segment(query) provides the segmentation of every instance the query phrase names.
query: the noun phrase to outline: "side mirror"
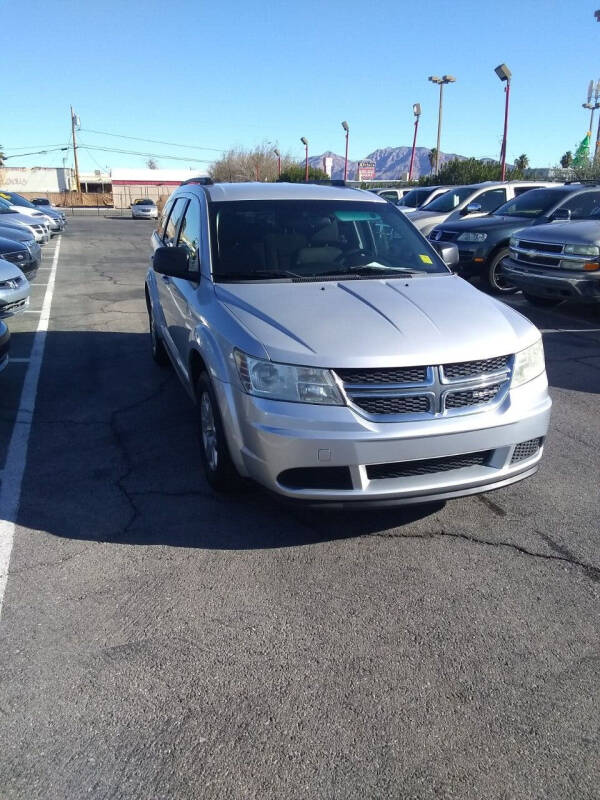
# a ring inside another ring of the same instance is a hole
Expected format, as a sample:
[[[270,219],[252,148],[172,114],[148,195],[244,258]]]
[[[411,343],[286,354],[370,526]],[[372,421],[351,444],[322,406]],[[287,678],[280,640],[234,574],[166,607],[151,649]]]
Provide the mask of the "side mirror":
[[[470,203],[461,211],[462,215],[466,215],[474,213],[478,213],[481,212],[482,208],[481,204],[477,203]]]
[[[552,220],[563,221],[570,221],[571,217],[571,210],[564,208],[558,208],[552,215]]]
[[[457,245],[453,243],[431,241],[430,243],[434,248],[447,266],[452,269],[459,264],[459,251]]]
[[[186,280],[198,281],[198,273],[192,273],[189,269],[189,255],[186,247],[178,247],[160,246],[154,251],[153,258],[153,268],[156,273]]]

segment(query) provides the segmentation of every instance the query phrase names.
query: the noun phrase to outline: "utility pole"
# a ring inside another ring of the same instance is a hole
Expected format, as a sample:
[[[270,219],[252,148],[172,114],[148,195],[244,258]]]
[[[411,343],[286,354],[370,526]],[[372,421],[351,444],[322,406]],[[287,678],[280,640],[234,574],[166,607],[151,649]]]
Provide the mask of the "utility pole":
[[[75,123],[77,118],[73,111],[72,105],[70,108],[71,115],[72,133],[75,175],[76,181],[76,189],[78,196],[80,193],[80,180],[78,162],[77,152],[76,133],[76,127]]]

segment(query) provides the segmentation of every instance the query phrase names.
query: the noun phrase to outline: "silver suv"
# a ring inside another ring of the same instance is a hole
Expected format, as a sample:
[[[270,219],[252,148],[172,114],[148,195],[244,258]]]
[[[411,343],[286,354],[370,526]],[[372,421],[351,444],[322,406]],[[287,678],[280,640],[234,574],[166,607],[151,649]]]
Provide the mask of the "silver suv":
[[[185,183],[171,195],[153,238],[153,255],[145,286],[153,355],[159,363],[171,362],[198,408],[202,461],[210,485],[227,489],[239,475],[254,480],[280,495],[314,502],[345,503],[419,503],[487,491],[513,483],[536,473],[551,414],[540,331],[521,315],[454,275],[434,248],[393,205],[368,192],[341,187],[277,183],[206,184]],[[439,250],[450,263],[458,256],[454,244],[439,244]]]

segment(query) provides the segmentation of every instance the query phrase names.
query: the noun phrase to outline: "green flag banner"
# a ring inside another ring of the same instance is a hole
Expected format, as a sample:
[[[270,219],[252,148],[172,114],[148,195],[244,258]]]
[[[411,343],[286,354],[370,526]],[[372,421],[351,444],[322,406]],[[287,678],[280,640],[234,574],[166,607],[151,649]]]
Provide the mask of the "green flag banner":
[[[589,163],[589,149],[591,134],[592,133],[588,131],[586,135],[580,144],[574,156],[573,163],[573,167],[582,167]]]

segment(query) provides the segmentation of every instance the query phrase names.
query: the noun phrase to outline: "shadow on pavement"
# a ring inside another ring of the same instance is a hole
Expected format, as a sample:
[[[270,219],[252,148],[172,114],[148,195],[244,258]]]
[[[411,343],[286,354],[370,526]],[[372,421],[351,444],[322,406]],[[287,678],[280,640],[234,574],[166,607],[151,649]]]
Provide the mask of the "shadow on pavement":
[[[248,549],[295,546],[374,533],[409,524],[438,510],[441,505],[379,510],[331,510],[285,505],[253,483],[233,496],[216,495],[205,482],[199,461],[195,409],[171,369],[159,369],[150,358],[149,342],[146,333],[48,332],[46,348],[17,523],[30,529],[48,532],[59,537],[137,545],[160,545],[222,549]]]

